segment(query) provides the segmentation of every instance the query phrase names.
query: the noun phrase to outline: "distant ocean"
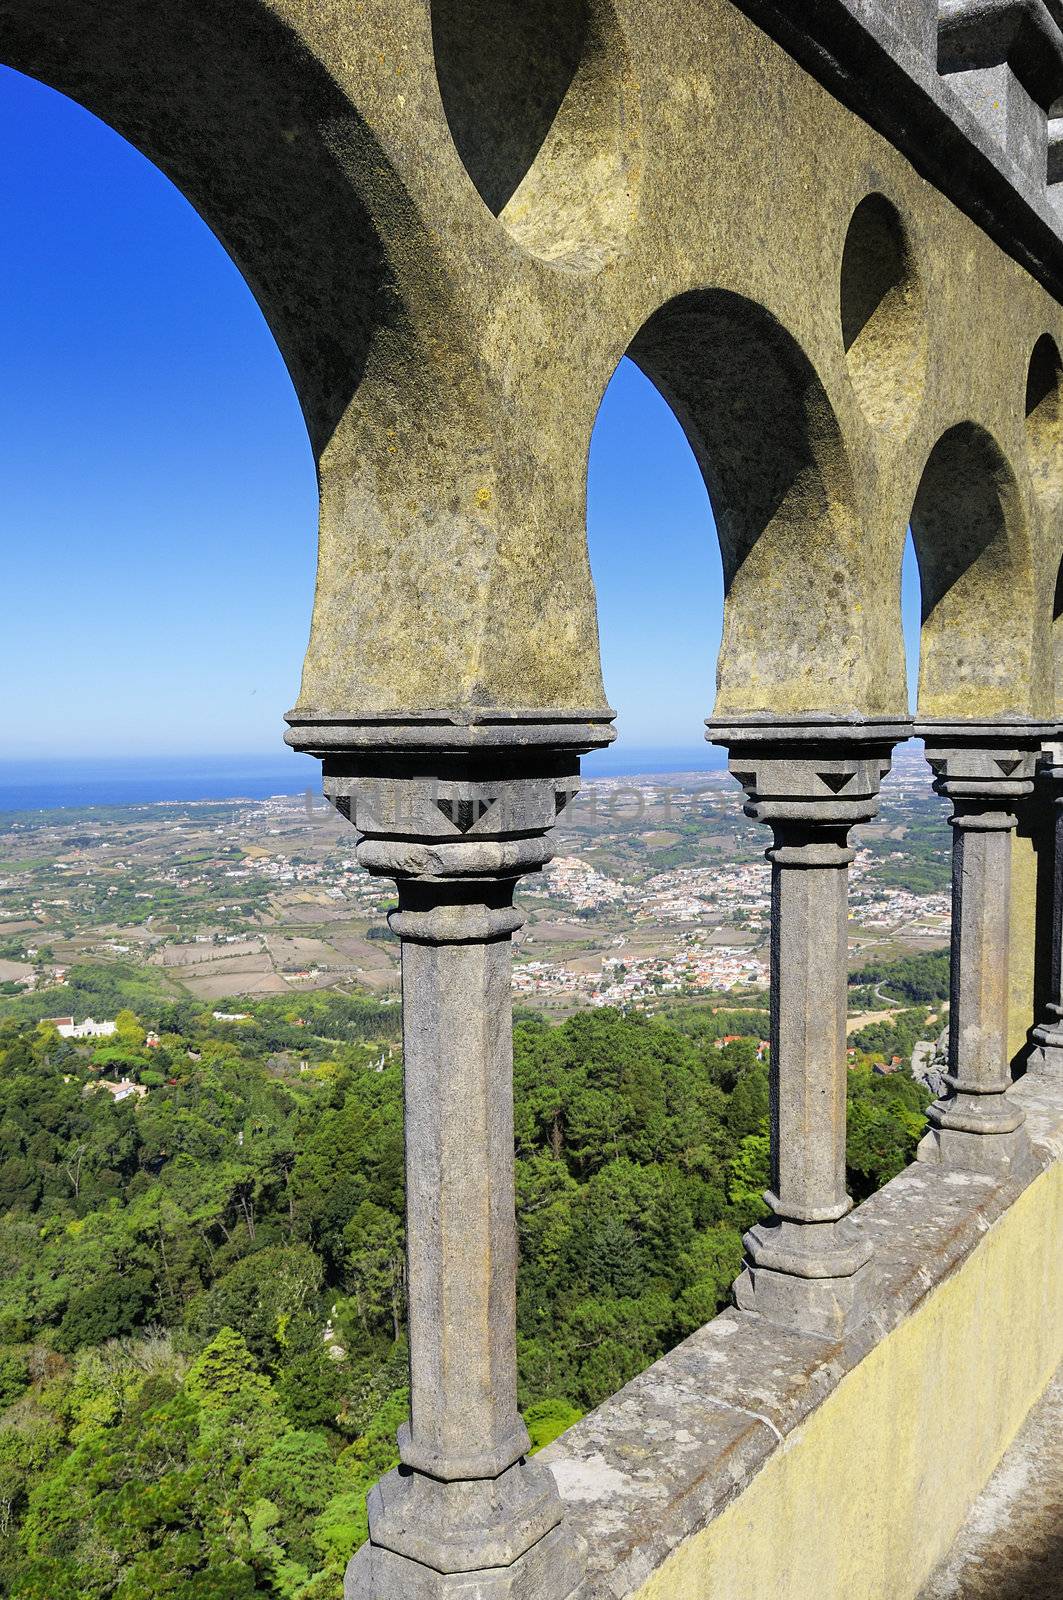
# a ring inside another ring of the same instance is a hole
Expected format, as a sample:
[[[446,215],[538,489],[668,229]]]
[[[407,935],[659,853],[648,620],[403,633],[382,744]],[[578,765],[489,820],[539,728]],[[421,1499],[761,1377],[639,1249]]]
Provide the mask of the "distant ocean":
[[[293,752],[291,756],[216,758],[198,756],[127,758],[48,761],[0,761],[0,810],[31,810],[67,807],[115,806],[244,798],[261,799],[276,794],[299,794],[309,788],[320,790],[319,763]]]
[[[726,767],[726,753],[719,747],[704,743],[691,748],[661,749],[645,749],[619,744],[590,754],[581,760],[582,771],[588,778],[669,774],[721,770]]]
[[[314,759],[293,753],[289,756],[205,757],[156,757],[44,761],[0,760],[0,811],[12,811],[247,799],[321,791],[320,766]],[[704,744],[686,749],[648,749],[624,746],[594,753],[583,761],[587,777],[615,777],[722,769],[726,762],[721,749]]]

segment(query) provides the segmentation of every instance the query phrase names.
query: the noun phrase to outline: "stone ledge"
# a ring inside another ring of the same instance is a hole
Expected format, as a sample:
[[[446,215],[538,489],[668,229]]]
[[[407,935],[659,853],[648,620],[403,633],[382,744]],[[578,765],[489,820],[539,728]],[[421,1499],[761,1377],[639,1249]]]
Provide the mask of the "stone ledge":
[[[949,1172],[916,1163],[865,1203],[855,1213],[874,1241],[877,1310],[841,1343],[785,1332],[747,1313],[729,1309],[684,1342],[558,1439],[541,1455],[556,1477],[572,1527],[588,1542],[587,1576],[573,1600],[621,1600],[636,1593],[683,1542],[701,1531],[744,1490],[772,1457],[785,1450],[790,1436],[876,1347],[962,1266],[1029,1185],[1063,1158],[1063,1082],[1029,1075],[1012,1091],[1025,1108],[1037,1162],[1025,1182]]]
[[[1048,171],[1029,171],[1005,149],[945,75],[939,74],[937,59],[938,0],[808,0],[798,8],[789,0],[733,0],[737,7],[788,51],[806,70],[899,149],[915,167],[1054,294],[1063,295],[1063,216],[1048,191]],[[1048,14],[1058,23],[1058,0],[1049,0]]]
[[[1063,41],[1059,25],[1043,0],[942,0],[939,24],[939,69],[944,75],[1006,63],[1045,112],[1063,91]]]

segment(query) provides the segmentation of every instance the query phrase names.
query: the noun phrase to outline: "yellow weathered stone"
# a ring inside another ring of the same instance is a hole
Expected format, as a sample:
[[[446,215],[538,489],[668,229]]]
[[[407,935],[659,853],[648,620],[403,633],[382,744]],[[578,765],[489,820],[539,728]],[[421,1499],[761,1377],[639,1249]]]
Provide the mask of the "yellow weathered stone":
[[[1057,1161],[1005,1212],[962,1266],[875,1347],[769,1461],[742,1494],[701,1533],[685,1541],[636,1593],[639,1600],[906,1600],[912,1600],[950,1545],[972,1504],[1063,1358],[1063,1163]]]

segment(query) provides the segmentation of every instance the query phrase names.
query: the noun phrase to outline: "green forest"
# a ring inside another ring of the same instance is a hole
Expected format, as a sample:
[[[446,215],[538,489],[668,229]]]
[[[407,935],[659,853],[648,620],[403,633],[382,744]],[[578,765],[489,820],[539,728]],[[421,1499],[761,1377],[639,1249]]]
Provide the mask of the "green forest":
[[[12,1600],[245,1600],[340,1600],[344,1563],[365,1534],[364,1493],[395,1460],[393,1436],[407,1409],[399,1008],[339,994],[233,1003],[249,1020],[224,1024],[195,1002],[132,994],[113,975],[73,971],[81,1010],[124,1000],[112,1038],[74,1044],[24,1012],[0,1022],[0,1586]],[[768,1152],[768,1073],[758,1054],[764,1013],[702,1009],[651,1018],[595,1010],[553,1027],[526,1013],[515,1027],[517,1201],[521,1254],[518,1301],[521,1402],[538,1447],[725,1306],[740,1264],[742,1231],[763,1214]],[[875,1072],[872,1054],[858,1052],[849,1075],[849,1181],[860,1199],[911,1160],[928,1097],[906,1072]],[[125,1077],[143,1090],[118,1101],[106,1086]]]
[[[901,958],[886,962],[868,963],[849,975],[852,984],[883,988],[889,1001],[899,999],[910,1004],[931,1003],[948,999],[950,983],[950,951],[945,949]]]

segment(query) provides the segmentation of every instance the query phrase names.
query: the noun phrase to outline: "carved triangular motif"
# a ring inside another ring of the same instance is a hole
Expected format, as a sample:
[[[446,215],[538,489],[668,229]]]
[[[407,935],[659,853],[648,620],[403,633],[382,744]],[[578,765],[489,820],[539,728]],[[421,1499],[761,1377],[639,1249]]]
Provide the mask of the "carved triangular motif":
[[[491,802],[480,799],[459,799],[445,798],[436,800],[436,806],[445,817],[462,833],[468,832],[475,822],[479,821],[490,807]]]
[[[821,773],[817,774],[821,781],[835,794],[840,793],[852,780],[854,773]]]
[[[1003,776],[1010,776],[1020,765],[1020,758],[1008,760],[1000,758],[995,758],[995,762]]]

